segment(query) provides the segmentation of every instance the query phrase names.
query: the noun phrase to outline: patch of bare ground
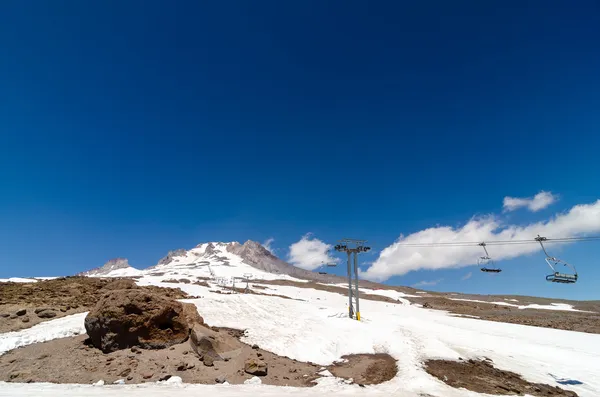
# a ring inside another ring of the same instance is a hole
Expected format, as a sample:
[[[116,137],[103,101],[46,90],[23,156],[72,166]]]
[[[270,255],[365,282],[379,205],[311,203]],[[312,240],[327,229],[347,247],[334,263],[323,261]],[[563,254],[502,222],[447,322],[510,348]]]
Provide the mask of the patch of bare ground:
[[[178,288],[163,288],[152,286],[137,287],[132,280],[126,279],[83,277],[76,276],[40,281],[33,283],[0,283],[0,333],[15,331],[31,327],[44,321],[60,318],[64,316],[87,311],[96,304],[102,294],[111,289],[126,287],[135,287],[170,298],[176,299],[191,298]]]
[[[413,303],[421,304],[425,307],[440,310],[445,310],[455,314],[471,316],[475,316],[479,319],[500,322],[567,330],[590,333],[600,333],[600,313],[596,313],[532,309],[519,309],[515,307],[478,302],[453,300],[442,297],[427,297],[425,298],[407,298]]]
[[[327,369],[336,377],[347,379],[352,379],[354,384],[365,385],[379,384],[391,380],[397,373],[397,369],[396,360],[388,354],[379,353],[377,354],[359,354],[343,356],[342,359],[345,361],[330,365]]]
[[[136,347],[105,354],[90,345],[86,335],[60,339],[31,345],[10,351],[0,357],[0,381],[13,382],[42,382],[90,384],[102,379],[109,384],[121,379],[130,384],[153,382],[173,376],[180,376],[185,383],[213,384],[227,382],[231,384],[240,384],[254,376],[246,371],[248,360],[266,364],[267,374],[260,377],[263,384],[300,387],[309,387],[315,385],[311,381],[319,377],[317,373],[319,366],[290,359],[238,341],[245,332],[238,330],[212,327],[212,331],[218,331],[222,342],[233,340],[241,346],[223,360],[206,361],[201,359],[194,353],[190,340],[166,349],[154,350],[144,350]]]
[[[425,364],[425,369],[430,375],[434,376],[450,386],[457,388],[462,388],[479,393],[502,395],[519,395],[567,397],[578,397],[575,392],[544,384],[528,382],[516,373],[495,368],[490,361],[486,360],[479,361],[475,360],[462,361],[438,360],[427,360]]]

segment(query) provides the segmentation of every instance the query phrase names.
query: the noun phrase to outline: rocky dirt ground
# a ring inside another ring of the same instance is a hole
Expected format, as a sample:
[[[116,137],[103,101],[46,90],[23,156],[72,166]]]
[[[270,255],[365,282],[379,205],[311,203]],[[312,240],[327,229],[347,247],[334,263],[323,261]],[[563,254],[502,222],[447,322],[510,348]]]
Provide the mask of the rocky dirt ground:
[[[104,279],[88,277],[66,277],[57,279],[42,281],[34,283],[0,283],[0,333],[8,332],[28,328],[41,322],[87,311],[96,304],[102,294],[106,292],[108,288],[114,288],[114,279]],[[178,288],[162,288],[150,286],[143,288],[144,290],[174,299],[191,298]],[[113,282],[113,287],[109,286]]]
[[[480,361],[474,360],[462,361],[434,360],[425,361],[425,368],[427,372],[449,385],[456,388],[464,388],[475,392],[499,395],[520,395],[566,397],[577,397],[578,395],[574,392],[543,384],[527,382],[517,374],[495,368],[490,360],[484,360]]]
[[[240,341],[245,331],[222,328],[212,328],[205,324],[195,305],[175,300],[188,297],[179,290],[136,286],[132,279],[107,280],[73,278],[40,283],[10,286],[2,295],[5,308],[18,302],[21,307],[45,307],[36,314],[48,311],[64,313],[89,309],[85,321],[86,335],[61,339],[30,345],[10,351],[0,357],[0,381],[15,382],[91,383],[102,380],[108,383],[138,383],[165,380],[171,376],[180,376],[185,383],[241,383],[258,375],[264,384],[302,387],[313,386],[323,368],[312,363],[301,362],[265,351],[258,346],[250,346]],[[359,361],[357,356],[349,356],[346,361],[329,367],[338,376],[367,384],[378,383],[391,379],[395,373],[395,360],[390,357],[364,355]],[[29,309],[20,309],[11,320],[17,320],[28,314]],[[78,306],[62,312],[58,308],[74,305]]]
[[[108,385],[121,379],[128,384],[154,382],[172,376],[180,376],[185,383],[213,384],[227,382],[231,384],[240,384],[256,375],[245,372],[246,362],[250,359],[259,360],[267,365],[267,375],[260,376],[262,383],[271,385],[312,386],[311,381],[317,378],[320,367],[309,363],[300,362],[284,357],[244,344],[242,349],[231,359],[215,361],[208,364],[199,358],[188,341],[165,349],[148,350],[135,347],[106,354],[91,345],[85,335],[36,344],[13,350],[0,357],[0,381],[15,382],[34,382],[79,383],[90,384],[103,379]],[[227,340],[240,335],[234,331],[220,329],[219,333],[227,334]]]
[[[396,287],[370,283],[368,288],[373,288],[394,290],[415,296],[405,298],[412,303],[422,305],[433,310],[443,310],[458,315],[475,316],[477,319],[576,331],[600,334],[600,301],[574,301],[520,296],[498,295],[473,295],[450,293],[427,292],[405,287]],[[274,285],[292,286],[300,288],[309,288],[347,295],[348,288],[321,284],[314,282],[299,282],[284,280],[260,281],[253,282],[253,288]],[[546,305],[553,303],[566,303],[583,312],[564,311],[537,309],[520,309],[513,307],[494,304],[491,302],[503,302],[521,305],[537,304]],[[360,299],[374,300],[390,303],[400,303],[394,299],[374,294],[360,293]],[[473,302],[473,300],[485,301],[491,303]],[[468,299],[472,301],[456,300],[452,299]]]
[[[334,376],[346,379],[352,379],[354,383],[361,385],[379,384],[391,380],[397,373],[397,367],[396,360],[388,354],[378,353],[380,354],[361,354],[342,356],[342,362],[332,365],[327,368]]]

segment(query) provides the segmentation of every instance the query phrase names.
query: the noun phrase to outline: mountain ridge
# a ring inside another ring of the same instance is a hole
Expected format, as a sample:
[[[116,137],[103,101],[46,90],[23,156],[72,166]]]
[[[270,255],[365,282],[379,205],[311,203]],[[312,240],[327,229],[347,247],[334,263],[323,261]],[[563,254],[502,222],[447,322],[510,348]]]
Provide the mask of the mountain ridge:
[[[332,274],[325,274],[300,268],[293,265],[276,256],[257,241],[247,240],[243,244],[237,241],[227,242],[206,242],[198,244],[193,248],[188,250],[181,248],[170,251],[154,265],[141,269],[137,269],[130,266],[126,258],[116,258],[109,261],[102,266],[77,274],[87,276],[133,276],[148,272],[166,268],[170,266],[181,267],[183,262],[186,262],[185,267],[189,269],[208,267],[208,276],[213,277],[218,276],[219,272],[215,272],[216,266],[231,266],[231,261],[236,258],[227,257],[227,255],[234,255],[244,264],[264,273],[268,273],[277,277],[289,277],[302,280],[331,284],[336,283],[342,283],[347,284],[349,278]],[[360,287],[370,287],[385,288],[385,285],[365,280],[359,280]],[[240,278],[244,273],[236,275]],[[119,264],[115,266],[114,260]]]

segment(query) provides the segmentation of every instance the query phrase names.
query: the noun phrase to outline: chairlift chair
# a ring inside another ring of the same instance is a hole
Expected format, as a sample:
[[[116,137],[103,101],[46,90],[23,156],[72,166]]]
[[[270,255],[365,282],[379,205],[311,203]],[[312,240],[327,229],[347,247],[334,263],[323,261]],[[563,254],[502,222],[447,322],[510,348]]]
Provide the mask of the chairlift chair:
[[[574,266],[567,263],[555,257],[550,256],[543,245],[542,241],[546,241],[548,239],[545,237],[538,236],[534,239],[539,242],[546,256],[545,260],[552,270],[554,272],[551,274],[546,276],[546,280],[550,282],[569,284],[572,284],[576,282],[578,278],[578,274]],[[566,267],[570,268],[573,272],[572,274],[566,273],[560,273],[556,268],[561,264]]]
[[[485,252],[485,256],[478,257],[478,266],[480,266],[480,271],[488,273],[499,273],[503,270],[496,266],[494,261],[490,257],[485,244],[487,243],[483,242],[478,245],[482,246]]]

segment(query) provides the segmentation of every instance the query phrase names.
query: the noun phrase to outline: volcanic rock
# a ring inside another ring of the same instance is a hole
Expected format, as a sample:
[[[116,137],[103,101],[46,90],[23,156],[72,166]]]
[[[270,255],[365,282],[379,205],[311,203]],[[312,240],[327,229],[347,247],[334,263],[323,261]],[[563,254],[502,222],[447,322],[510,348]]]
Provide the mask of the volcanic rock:
[[[259,376],[267,376],[267,364],[263,361],[258,359],[250,358],[245,361],[244,371],[249,374]]]
[[[190,344],[193,350],[205,364],[210,366],[215,361],[221,361],[225,358],[229,358],[236,355],[241,351],[242,345],[238,340],[224,336],[206,327],[199,325],[195,325],[191,331],[190,336]]]
[[[180,302],[138,289],[112,290],[102,296],[95,307],[86,316],[84,325],[93,345],[106,353],[135,346],[139,346],[147,349],[160,349],[184,342],[188,338],[192,325],[189,321],[183,306]]]
[[[52,310],[48,309],[44,310],[43,310],[37,313],[37,316],[40,318],[48,319],[49,318],[53,318],[57,316],[57,313]]]

